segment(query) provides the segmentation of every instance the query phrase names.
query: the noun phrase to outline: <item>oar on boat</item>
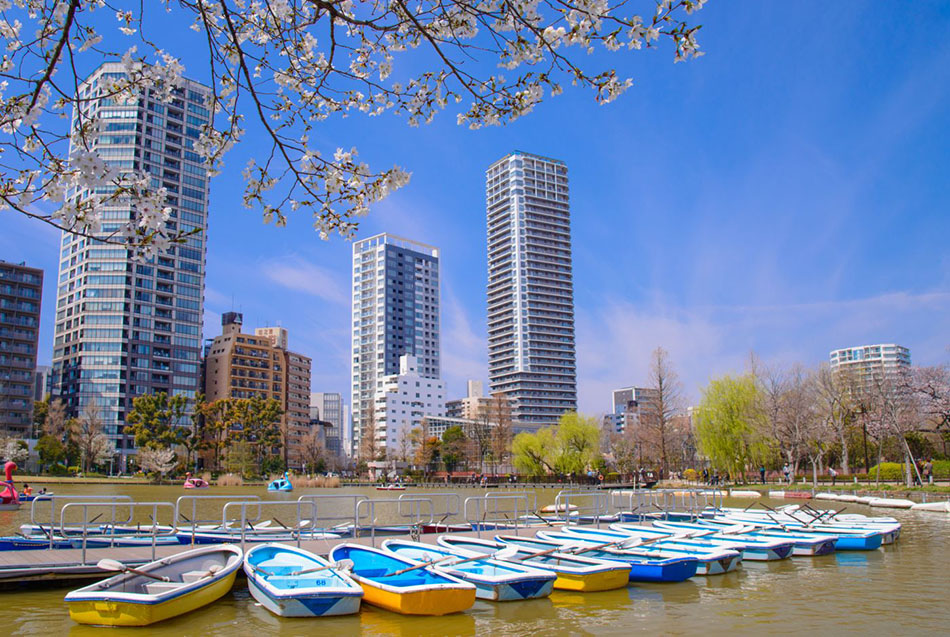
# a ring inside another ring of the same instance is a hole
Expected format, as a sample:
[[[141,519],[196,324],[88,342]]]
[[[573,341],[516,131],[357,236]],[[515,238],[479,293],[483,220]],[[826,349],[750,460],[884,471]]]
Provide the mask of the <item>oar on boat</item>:
[[[171,580],[166,576],[158,576],[145,571],[134,569],[125,565],[118,561],[106,558],[102,558],[97,564],[97,567],[103,570],[111,571],[128,572],[160,581],[168,582]]]
[[[354,566],[354,561],[346,559],[327,565],[303,570],[290,573],[290,576],[294,576],[316,572],[329,569],[343,571],[351,571]]]
[[[493,559],[507,560],[515,556],[519,551],[518,547],[504,547],[495,552],[490,554],[463,559],[453,563],[449,566],[455,566],[463,563],[482,560]],[[391,573],[385,575],[384,577],[390,577],[441,563],[456,557],[457,556],[451,555],[440,559],[426,562]]]

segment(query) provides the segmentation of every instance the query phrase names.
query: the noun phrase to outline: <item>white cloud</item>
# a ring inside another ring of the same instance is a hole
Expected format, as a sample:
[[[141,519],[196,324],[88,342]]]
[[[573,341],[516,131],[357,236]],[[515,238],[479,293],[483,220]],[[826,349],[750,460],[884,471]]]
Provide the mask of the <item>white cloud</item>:
[[[264,276],[271,281],[286,288],[299,291],[324,300],[330,303],[346,306],[350,303],[350,296],[347,292],[345,287],[338,282],[336,273],[311,263],[296,255],[281,259],[266,261],[261,265]]]
[[[442,306],[443,321],[441,342],[442,350],[442,376],[446,380],[448,397],[453,398],[463,395],[465,382],[470,379],[483,379],[487,373],[487,343],[484,336],[476,333],[464,308],[457,297],[448,290]]]

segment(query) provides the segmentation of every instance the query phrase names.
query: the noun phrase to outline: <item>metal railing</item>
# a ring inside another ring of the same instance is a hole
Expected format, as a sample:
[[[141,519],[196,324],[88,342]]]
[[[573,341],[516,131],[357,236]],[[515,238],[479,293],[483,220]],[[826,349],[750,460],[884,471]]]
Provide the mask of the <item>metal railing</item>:
[[[433,501],[425,497],[410,497],[408,498],[378,499],[367,499],[357,502],[357,519],[358,523],[354,530],[354,538],[358,534],[360,527],[359,523],[366,519],[370,521],[370,532],[371,544],[375,546],[377,523],[378,519],[377,512],[377,505],[395,505],[395,515],[399,518],[411,520],[408,526],[411,535],[415,527],[415,535],[418,536],[418,531],[422,524],[432,523],[434,512]],[[424,517],[427,513],[428,517]]]
[[[358,508],[359,502],[370,499],[366,496],[349,494],[318,494],[316,495],[303,495],[299,497],[298,501],[326,502],[327,506],[321,508],[321,514],[320,523],[324,524],[332,522],[337,522],[336,526],[325,527],[326,531],[331,532],[342,527],[347,527],[351,524],[355,535],[359,525],[359,515]],[[336,515],[332,513],[327,513],[326,509],[334,509],[333,505],[338,502],[343,502],[344,506],[347,501],[351,502],[352,510],[345,515]],[[317,527],[318,521],[314,518],[312,526]]]
[[[483,530],[495,530],[499,528],[513,528],[517,535],[520,526],[527,524],[522,518],[535,512],[537,503],[536,494],[529,492],[502,492],[466,498],[463,507],[465,519],[480,538]]]
[[[320,530],[321,538],[316,537],[317,532],[314,528],[314,523],[317,518],[317,506],[315,501],[298,500],[294,501],[235,501],[227,502],[222,509],[223,528],[228,529],[231,522],[240,522],[240,541],[243,548],[246,544],[249,529],[256,538],[266,538],[271,535],[274,541],[282,541],[287,538],[280,537],[281,531],[274,532],[270,531],[263,533],[253,528],[252,523],[260,519],[262,507],[282,507],[295,506],[296,518],[294,526],[290,527],[275,519],[282,526],[299,548],[302,537],[309,534],[309,539],[322,539],[324,533]],[[233,508],[240,508],[240,517],[228,518],[228,511]],[[257,507],[257,516],[252,519],[248,517],[248,506]],[[228,535],[235,535],[231,531]]]
[[[152,562],[156,557],[156,548],[158,537],[168,537],[177,535],[173,524],[163,525],[158,523],[159,509],[167,509],[173,517],[176,506],[169,502],[98,502],[68,502],[60,509],[60,531],[65,538],[66,534],[68,511],[79,508],[82,512],[82,522],[69,522],[70,528],[82,528],[81,534],[82,564],[86,563],[87,548],[89,537],[88,530],[94,525],[101,526],[97,521],[98,517],[89,521],[89,509],[108,508],[111,514],[108,533],[95,533],[97,542],[108,539],[110,548],[115,546],[117,527],[131,523],[136,509],[151,509],[150,518],[153,523],[149,526],[152,552]],[[123,519],[117,518],[117,512],[120,507],[128,509],[128,515]],[[129,540],[132,535],[123,531],[119,536]],[[133,537],[143,537],[139,526]]]
[[[554,517],[569,524],[573,519],[577,520],[582,516],[589,516],[594,518],[595,525],[599,528],[601,523],[601,518],[609,515],[610,498],[608,494],[601,490],[583,489],[579,490],[565,490],[559,491],[555,498],[555,504]]]
[[[253,495],[242,496],[238,495],[185,495],[178,498],[175,503],[174,526],[179,529],[190,527],[191,535],[191,544],[195,544],[195,534],[204,530],[198,527],[202,525],[215,525],[219,523],[225,528],[226,525],[223,519],[223,509],[220,517],[216,514],[211,518],[200,518],[199,503],[227,501],[226,502],[250,502],[261,503],[260,497]],[[190,517],[185,513],[190,502]],[[261,513],[259,508],[257,517],[254,521],[259,520]],[[184,521],[184,526],[180,523]]]
[[[461,496],[457,493],[448,492],[444,493],[426,493],[424,498],[433,501],[433,507],[432,517],[436,526],[446,524],[453,519],[457,519],[461,512],[462,503]],[[399,500],[410,499],[418,497],[411,494],[403,494],[398,497]],[[437,506],[440,504],[444,504],[444,506]]]
[[[129,503],[134,502],[130,496],[122,495],[93,495],[89,496],[67,495],[40,495],[31,503],[30,520],[31,525],[39,527],[48,536],[50,549],[54,548],[54,532],[56,528],[56,503],[72,501],[97,502],[122,502]],[[50,514],[48,527],[44,527],[43,523],[37,521],[37,505],[44,502],[50,502]]]

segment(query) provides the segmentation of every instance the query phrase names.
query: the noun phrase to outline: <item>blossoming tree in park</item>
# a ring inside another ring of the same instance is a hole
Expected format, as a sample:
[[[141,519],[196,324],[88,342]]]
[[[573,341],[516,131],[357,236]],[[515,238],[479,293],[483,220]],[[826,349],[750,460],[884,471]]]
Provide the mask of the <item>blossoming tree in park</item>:
[[[596,68],[601,56],[587,57],[596,50],[627,51],[670,41],[677,62],[698,56],[697,28],[685,22],[706,0],[483,0],[473,1],[397,0],[361,2],[350,0],[154,0],[137,4],[103,0],[0,0],[0,37],[5,45],[0,64],[0,198],[4,207],[72,232],[100,238],[100,211],[107,205],[133,206],[136,212],[130,224],[104,240],[130,246],[146,257],[184,238],[166,225],[165,191],[150,186],[147,174],[117,170],[99,156],[91,143],[100,125],[91,102],[104,99],[133,104],[145,89],[170,99],[186,70],[175,52],[176,35],[149,29],[158,11],[199,33],[203,66],[190,72],[210,79],[215,120],[193,145],[212,171],[221,171],[223,155],[253,127],[262,131],[269,145],[245,166],[244,205],[262,210],[265,222],[286,223],[287,214],[301,207],[313,210],[315,228],[324,239],[334,232],[350,237],[370,205],[408,182],[409,174],[399,167],[375,170],[359,160],[356,149],[331,152],[310,142],[312,131],[333,115],[398,113],[411,125],[430,122],[438,111],[456,107],[458,123],[473,128],[507,123],[530,112],[543,98],[559,94],[566,82],[593,90],[597,102],[612,102],[632,84],[611,69]],[[103,61],[120,61],[126,70],[92,95],[80,96],[81,74]]]

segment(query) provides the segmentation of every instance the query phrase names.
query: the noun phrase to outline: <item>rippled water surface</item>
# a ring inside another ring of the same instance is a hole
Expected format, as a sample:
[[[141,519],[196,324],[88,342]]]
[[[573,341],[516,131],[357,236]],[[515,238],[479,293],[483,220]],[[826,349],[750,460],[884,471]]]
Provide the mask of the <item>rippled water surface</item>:
[[[728,635],[918,634],[929,635],[945,634],[950,623],[950,516],[944,514],[879,510],[849,504],[849,511],[897,517],[904,525],[900,542],[872,552],[845,552],[818,558],[794,558],[776,563],[745,562],[738,571],[722,576],[700,577],[678,584],[632,584],[627,589],[587,594],[556,592],[547,599],[499,604],[479,601],[466,613],[437,618],[409,618],[366,606],[358,616],[320,619],[279,619],[255,604],[240,578],[231,594],[214,604],[185,616],[145,629],[110,629],[79,626],[70,621],[62,599],[68,588],[0,592],[0,630],[11,635],[158,635],[442,635],[617,635],[630,633]],[[182,490],[171,487],[123,487],[120,491],[140,500],[173,500]],[[29,511],[0,514],[0,532],[9,533],[29,518]],[[539,506],[553,501],[555,491],[538,491]],[[262,489],[232,489],[231,493],[259,493]],[[117,492],[114,487],[100,486],[97,492]],[[461,492],[463,498],[477,492]]]

